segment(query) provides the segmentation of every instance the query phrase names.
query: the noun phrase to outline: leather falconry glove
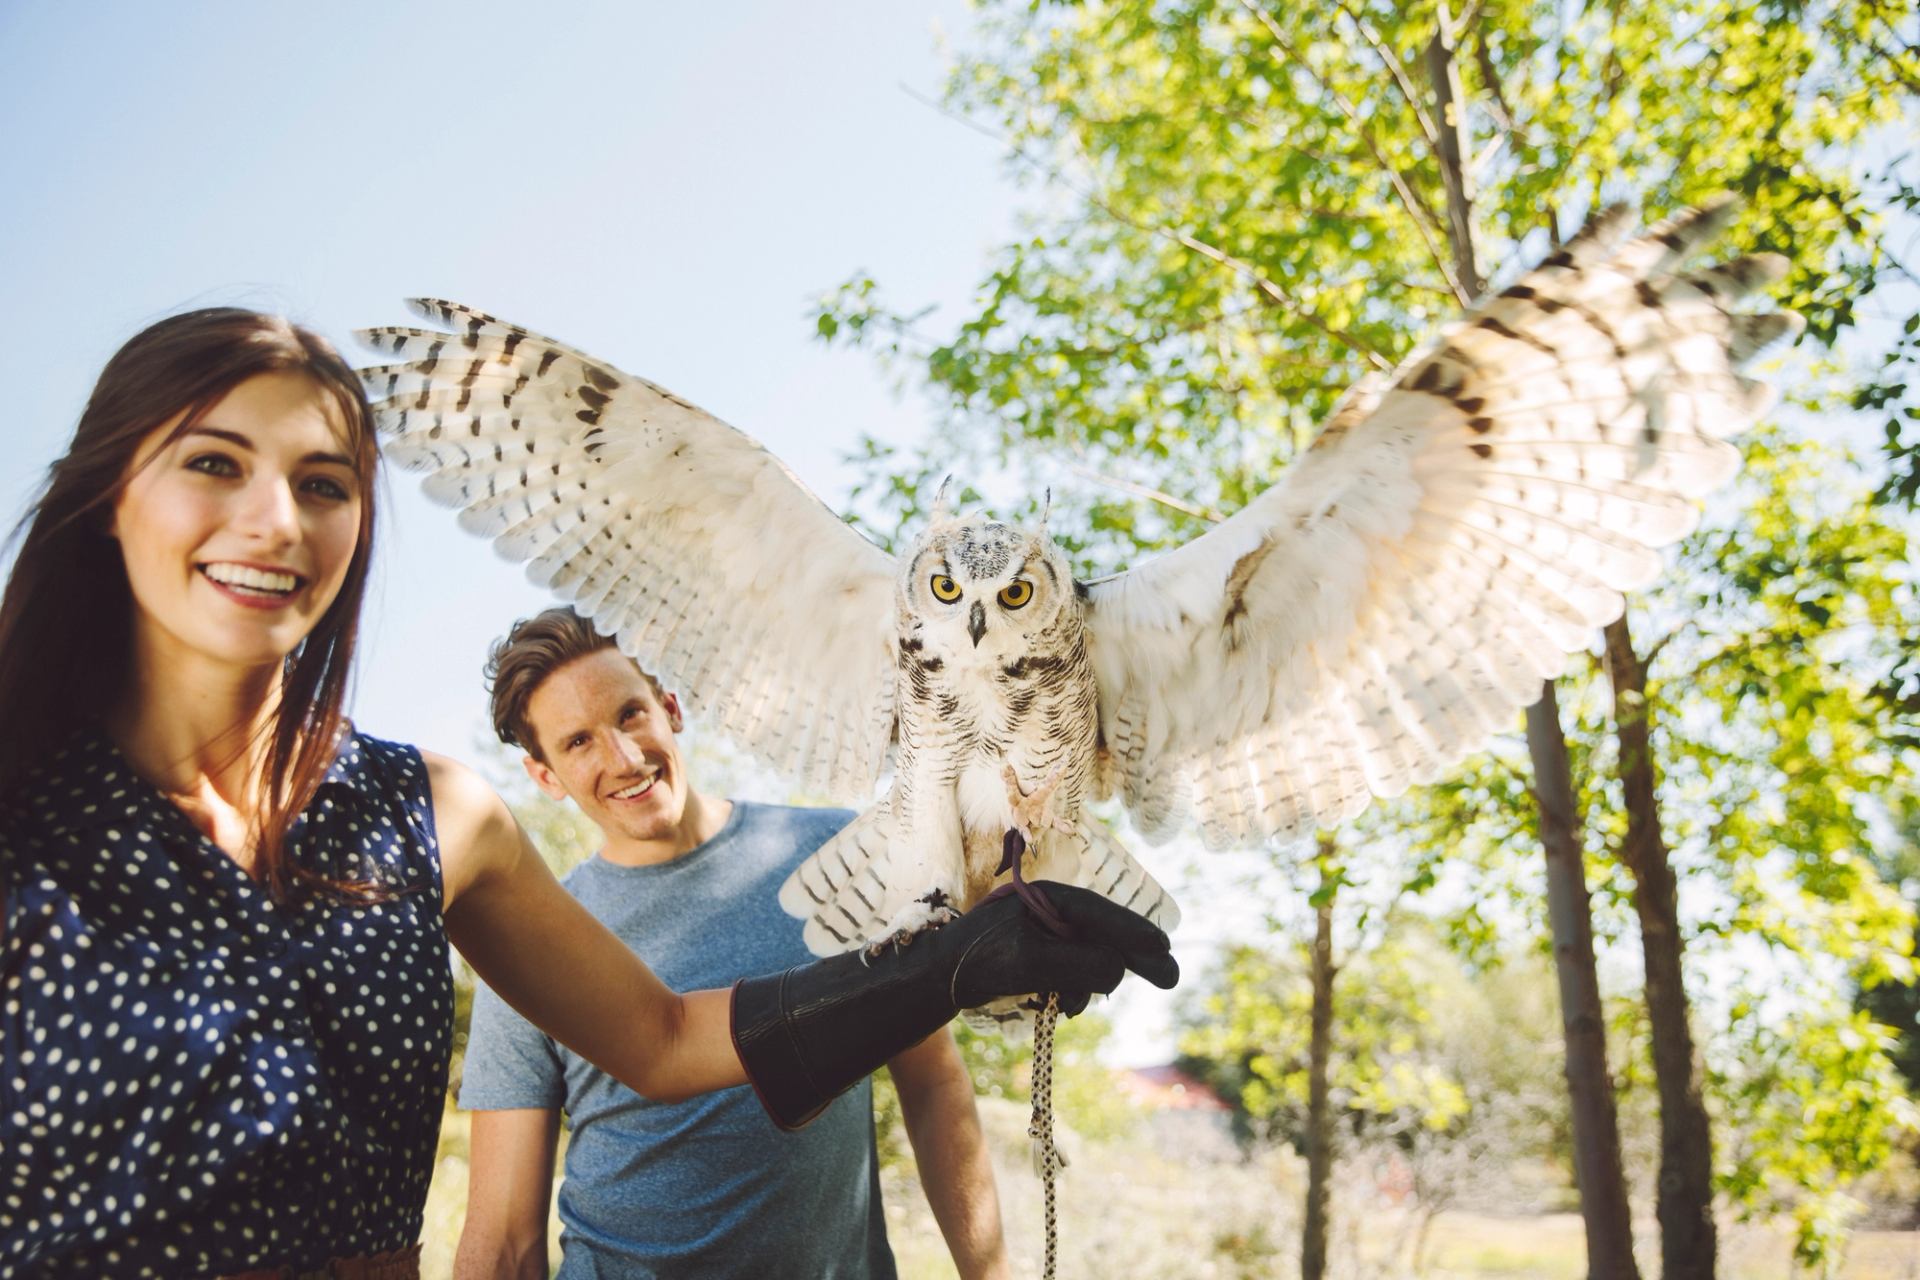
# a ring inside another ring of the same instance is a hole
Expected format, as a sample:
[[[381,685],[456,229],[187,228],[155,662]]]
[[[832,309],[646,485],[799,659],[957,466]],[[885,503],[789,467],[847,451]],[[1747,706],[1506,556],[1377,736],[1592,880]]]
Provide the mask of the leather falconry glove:
[[[1094,992],[1111,993],[1129,968],[1162,989],[1174,987],[1179,975],[1166,934],[1143,917],[1087,889],[1050,882],[1035,882],[1073,933],[1070,939],[1052,931],[1016,895],[989,900],[956,920],[870,958],[857,951],[734,984],[730,1018],[735,1048],[765,1109],[783,1129],[797,1129],[816,1117],[833,1099],[895,1055],[943,1027],[957,1012],[999,998],[1040,991],[1058,991],[1063,1013],[1079,1013]]]

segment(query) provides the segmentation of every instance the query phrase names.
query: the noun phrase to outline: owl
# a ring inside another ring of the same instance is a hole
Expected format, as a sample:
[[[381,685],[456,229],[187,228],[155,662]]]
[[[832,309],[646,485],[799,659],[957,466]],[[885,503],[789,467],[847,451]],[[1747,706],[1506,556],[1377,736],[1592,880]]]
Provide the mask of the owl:
[[[426,473],[425,490],[597,625],[715,726],[812,791],[865,806],[858,819],[793,873],[780,898],[821,954],[912,934],[976,903],[1008,874],[1001,836],[1012,825],[1032,838],[1027,874],[1090,886],[1171,928],[1174,903],[1089,806],[1114,796],[1149,842],[1193,826],[1211,848],[1287,840],[1431,779],[1501,728],[1661,569],[1657,550],[1694,526],[1698,499],[1733,473],[1739,454],[1725,439],[1766,410],[1772,394],[1739,368],[1798,324],[1790,313],[1738,314],[1730,304],[1785,272],[1784,259],[1761,254],[1689,271],[1682,261],[1726,223],[1734,206],[1721,200],[1633,236],[1630,211],[1613,206],[1533,270],[1441,329],[1392,374],[1355,387],[1301,458],[1245,508],[1186,545],[1116,576],[1082,583],[1046,532],[949,510],[943,495],[918,539],[898,558],[862,538],[754,441],[668,390],[530,331],[445,301],[412,304],[434,327],[368,329],[362,338],[395,362],[363,370],[392,461]]]

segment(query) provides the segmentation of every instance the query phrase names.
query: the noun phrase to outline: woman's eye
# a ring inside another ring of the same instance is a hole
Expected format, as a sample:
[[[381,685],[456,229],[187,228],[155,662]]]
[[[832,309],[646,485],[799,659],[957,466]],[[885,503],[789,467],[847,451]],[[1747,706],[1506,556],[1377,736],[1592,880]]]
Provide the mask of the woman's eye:
[[[1030,601],[1033,593],[1031,584],[1027,581],[1016,579],[1000,592],[998,598],[1003,606],[1013,609],[1020,608]]]
[[[333,501],[345,501],[350,495],[348,488],[338,480],[325,476],[316,476],[309,479],[302,484],[302,490]]]
[[[187,469],[209,475],[225,477],[239,474],[238,464],[229,456],[218,453],[203,453],[192,456],[185,464]]]
[[[936,599],[942,602],[951,602],[959,598],[962,593],[957,583],[947,575],[934,575],[930,584],[932,593]]]

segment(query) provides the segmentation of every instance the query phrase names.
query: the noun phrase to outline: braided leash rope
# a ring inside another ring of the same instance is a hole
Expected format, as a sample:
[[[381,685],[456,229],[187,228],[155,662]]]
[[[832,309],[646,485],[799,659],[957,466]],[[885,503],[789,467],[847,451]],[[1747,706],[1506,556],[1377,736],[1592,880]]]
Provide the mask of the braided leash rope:
[[[1052,1109],[1052,1073],[1055,1024],[1059,1014],[1059,996],[1049,991],[1035,1018],[1031,1084],[1032,1110],[1028,1133],[1036,1172],[1042,1180],[1044,1197],[1045,1239],[1043,1280],[1054,1280],[1057,1256],[1056,1174],[1069,1163],[1055,1143]]]
[[[1069,1163],[1054,1141],[1052,1098],[1054,1031],[1060,1012],[1059,992],[1046,992],[1040,1003],[1026,1002],[1022,1006],[1035,1011],[1031,1090],[1032,1110],[1028,1132],[1035,1171],[1043,1182],[1045,1223],[1044,1280],[1054,1280],[1057,1260],[1057,1217],[1056,1176]],[[988,899],[1014,893],[1020,896],[1041,926],[1067,939],[1076,935],[1043,894],[1024,880],[1021,864],[1028,842],[1018,829],[1008,829],[1003,839],[1003,858],[997,873],[1010,873],[1011,883],[993,890]]]

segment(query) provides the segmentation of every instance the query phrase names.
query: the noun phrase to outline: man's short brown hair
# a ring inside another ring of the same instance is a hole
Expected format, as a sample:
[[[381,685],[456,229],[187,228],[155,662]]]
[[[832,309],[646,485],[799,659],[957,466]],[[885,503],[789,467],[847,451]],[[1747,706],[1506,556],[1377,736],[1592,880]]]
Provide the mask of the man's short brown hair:
[[[591,622],[568,606],[558,606],[515,623],[505,638],[494,645],[484,671],[491,696],[492,724],[501,740],[544,762],[544,757],[527,715],[530,698],[553,672],[577,659],[617,645],[614,639],[596,632]],[[659,682],[650,674],[642,671],[658,695]]]

